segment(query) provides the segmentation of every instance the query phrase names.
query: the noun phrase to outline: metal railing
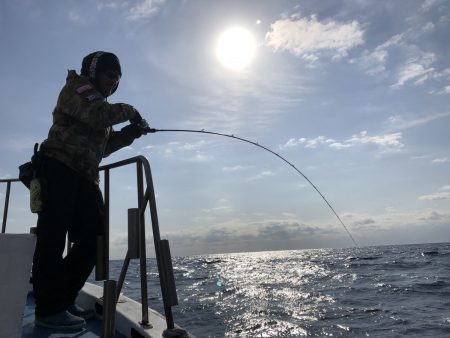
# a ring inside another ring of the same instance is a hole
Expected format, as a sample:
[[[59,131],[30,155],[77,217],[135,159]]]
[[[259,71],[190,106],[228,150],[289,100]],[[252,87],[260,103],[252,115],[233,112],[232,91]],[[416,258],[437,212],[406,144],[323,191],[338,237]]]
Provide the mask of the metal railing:
[[[149,324],[148,309],[147,270],[145,216],[147,205],[149,205],[156,259],[160,282],[165,315],[168,330],[174,329],[174,321],[171,307],[178,304],[168,240],[161,240],[160,235],[153,182],[149,162],[143,155],[99,167],[99,171],[104,171],[104,187],[105,217],[104,234],[98,238],[97,262],[95,270],[95,280],[109,281],[109,223],[110,195],[110,171],[116,168],[134,164],[136,165],[138,208],[128,210],[129,229],[128,248],[114,294],[115,294],[114,304],[118,301],[128,268],[131,259],[139,258],[140,264],[141,297],[142,311],[142,320],[140,324],[145,328],[153,327]],[[2,234],[6,231],[6,226],[11,185],[14,181],[19,183],[19,179],[1,179],[0,183],[7,183],[3,215]],[[104,305],[111,303],[105,299]],[[146,186],[144,191],[144,177]]]
[[[120,294],[131,258],[140,258],[141,303],[142,305],[142,318],[141,325],[146,326],[150,324],[148,320],[148,302],[147,287],[145,213],[147,206],[149,204],[152,227],[154,245],[166,320],[168,329],[173,329],[174,325],[173,316],[171,307],[178,304],[172,269],[170,253],[167,240],[161,240],[160,235],[155,196],[153,183],[150,166],[148,160],[143,156],[139,156],[100,167],[99,170],[104,172],[105,227],[104,238],[99,240],[102,254],[98,255],[99,260],[96,266],[96,280],[105,280],[109,279],[109,215],[110,193],[110,170],[132,164],[136,164],[137,191],[138,205],[138,209],[131,209],[128,211],[129,227],[129,246],[124,261],[117,286],[117,300]],[[145,177],[146,188],[144,192],[144,179]],[[172,272],[168,274],[168,270]]]
[[[16,182],[20,182],[19,179],[0,179],[0,183],[6,183],[6,190],[4,207],[3,212],[2,228],[1,233],[5,233],[8,213],[9,201],[11,189],[11,183]]]

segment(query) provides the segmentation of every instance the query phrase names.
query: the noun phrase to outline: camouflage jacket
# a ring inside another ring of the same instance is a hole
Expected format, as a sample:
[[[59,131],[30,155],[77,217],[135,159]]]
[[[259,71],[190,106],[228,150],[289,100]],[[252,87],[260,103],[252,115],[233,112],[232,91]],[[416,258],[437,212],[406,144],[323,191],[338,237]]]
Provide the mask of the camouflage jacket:
[[[135,111],[132,106],[121,103],[111,104],[100,94],[86,77],[80,76],[73,70],[69,70],[65,85],[59,95],[56,106],[53,112],[53,124],[50,129],[48,137],[41,145],[41,150],[44,155],[58,160],[81,174],[90,181],[98,183],[99,179],[98,168],[102,158],[121,148],[129,145],[133,142],[134,138],[120,131],[114,131],[111,126],[126,121],[135,116]]]

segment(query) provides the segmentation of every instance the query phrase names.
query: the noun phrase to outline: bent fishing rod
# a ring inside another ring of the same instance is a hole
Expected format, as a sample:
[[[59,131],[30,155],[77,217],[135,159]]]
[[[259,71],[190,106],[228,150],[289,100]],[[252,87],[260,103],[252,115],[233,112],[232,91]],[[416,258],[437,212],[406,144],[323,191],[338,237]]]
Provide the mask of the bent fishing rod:
[[[230,138],[242,141],[251,144],[269,152],[276,156],[286,163],[290,166],[306,180],[315,190],[321,197],[336,217],[345,230],[356,247],[359,247],[357,243],[345,224],[326,198],[305,174],[302,173],[295,165],[279,154],[265,146],[253,141],[240,137],[230,134],[221,133],[217,132],[207,131],[203,129],[199,130],[183,129],[163,129],[149,128],[146,130],[150,133],[163,132],[175,132],[196,133],[207,134],[221,136]]]

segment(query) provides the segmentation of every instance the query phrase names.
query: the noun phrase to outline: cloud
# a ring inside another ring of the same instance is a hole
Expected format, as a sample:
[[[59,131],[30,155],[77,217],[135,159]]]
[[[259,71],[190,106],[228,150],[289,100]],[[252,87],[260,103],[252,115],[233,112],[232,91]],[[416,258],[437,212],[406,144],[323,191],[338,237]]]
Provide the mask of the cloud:
[[[445,95],[450,94],[450,86],[445,86],[442,90],[438,91],[430,91],[430,94]]]
[[[401,143],[402,133],[399,132],[381,135],[369,136],[367,131],[363,131],[358,134],[355,134],[350,138],[341,142],[335,140],[324,136],[320,136],[314,139],[302,138],[296,139],[292,138],[283,145],[279,146],[282,150],[290,147],[303,146],[306,148],[316,148],[321,145],[325,145],[331,148],[338,150],[363,145],[376,145],[386,151],[400,150],[405,145]]]
[[[357,230],[361,233],[365,231],[373,232],[374,231],[381,231],[399,229],[406,227],[423,225],[424,220],[428,226],[430,225],[429,221],[434,221],[441,224],[448,224],[450,221],[450,213],[445,211],[428,209],[408,212],[401,212],[392,207],[386,207],[386,212],[374,215],[362,213],[350,213],[342,214],[341,218],[350,226],[350,230]],[[450,193],[450,186],[447,186],[449,190]]]
[[[210,208],[206,208],[202,209],[202,213],[215,216],[221,215],[225,213],[228,214],[232,213],[235,209],[234,208],[228,199],[224,198],[222,198],[216,201],[214,206]]]
[[[392,129],[395,130],[403,130],[408,129],[426,124],[435,120],[443,118],[450,116],[450,112],[444,112],[446,113],[441,113],[420,117],[416,117],[409,119],[399,115],[389,116],[385,123]]]
[[[316,148],[318,145],[327,144],[329,145],[335,143],[335,140],[327,138],[323,136],[320,136],[314,139],[308,140],[305,141],[305,148]]]
[[[450,21],[450,15],[443,15],[439,18],[438,23],[438,24],[443,25],[448,24]]]
[[[388,134],[371,136],[368,135],[367,131],[363,131],[358,134],[353,135],[350,139],[345,140],[344,143],[335,142],[330,144],[329,147],[337,149],[341,149],[361,145],[374,144],[386,150],[398,150],[404,147],[404,144],[400,142],[402,135],[400,132]]]
[[[374,224],[377,222],[371,218],[367,218],[365,219],[359,220],[351,223],[352,228],[358,227],[366,225]]]
[[[422,5],[422,9],[426,11],[430,10],[431,8],[435,6],[441,2],[441,0],[425,0],[423,4]]]
[[[435,25],[431,22],[427,22],[423,28],[421,29],[425,32],[430,33],[428,32],[433,32],[435,29]]]
[[[205,145],[206,142],[204,140],[200,140],[200,141],[193,143],[183,143],[185,144],[174,143],[178,145],[177,149],[184,151],[189,151],[196,150],[201,147]]]
[[[302,145],[306,148],[316,148],[321,145],[333,143],[335,142],[335,140],[327,138],[324,136],[319,136],[313,139],[303,138],[296,139],[292,138],[286,142],[286,144],[281,148],[293,147],[297,146]]]
[[[350,60],[350,63],[355,63],[369,75],[378,75],[386,70],[386,65],[389,54],[388,51],[392,46],[398,46],[404,38],[404,34],[398,34],[393,36],[388,40],[382,44],[378,46],[371,52],[365,50],[359,58]]]
[[[363,37],[364,33],[357,21],[353,21],[349,23],[340,23],[335,21],[319,22],[314,15],[309,18],[300,18],[302,19],[291,18],[278,20],[271,24],[271,30],[266,35],[266,41],[267,45],[275,50],[285,50],[310,62],[314,62],[323,54],[331,55],[334,58],[340,58],[346,56],[349,50],[359,45],[364,43]]]
[[[448,215],[436,212],[437,211],[431,211],[429,214],[418,218],[419,220],[424,221],[439,221],[448,219]]]
[[[126,18],[131,21],[136,21],[145,19],[152,16],[153,15],[157,12],[158,12],[162,4],[164,4],[165,0],[144,0],[138,4],[129,9],[129,14]]]
[[[212,160],[213,158],[212,156],[203,154],[201,152],[197,151],[196,151],[195,155],[194,155],[188,159],[191,162],[207,162]]]
[[[273,176],[276,174],[269,170],[266,170],[261,172],[255,176],[249,178],[249,180],[257,180],[262,179],[266,177]]]
[[[156,153],[162,156],[169,157],[178,156],[178,158],[193,162],[206,162],[211,160],[214,158],[213,156],[204,154],[202,151],[203,148],[206,148],[207,142],[202,140],[192,143],[183,143],[176,141],[171,141],[164,145],[148,145],[141,148],[150,153]]]
[[[441,164],[450,162],[450,158],[446,157],[442,157],[444,158],[437,158],[432,160],[432,163],[437,164]]]
[[[394,88],[398,88],[404,85],[409,82],[413,82],[413,84],[417,85],[421,85],[427,80],[436,76],[436,72],[432,65],[435,62],[436,58],[435,54],[430,52],[424,53],[420,51],[419,55],[412,57],[407,60],[405,65],[400,68],[397,75],[397,82],[391,86]]]
[[[354,213],[342,213],[341,217],[350,229],[357,230],[363,230],[374,229],[379,226],[375,220],[375,218],[373,215]]]
[[[421,195],[423,196],[418,197],[418,200],[427,201],[432,201],[441,200],[450,199],[450,185],[445,185],[447,186],[442,186],[439,190],[439,191],[426,195]]]
[[[79,24],[82,24],[86,22],[85,17],[81,15],[77,12],[73,10],[72,10],[68,12],[68,17],[71,22]]]
[[[263,84],[255,82],[250,79],[243,79],[237,82],[235,78],[221,82],[216,86],[209,86],[205,92],[200,95],[194,95],[192,100],[197,111],[187,123],[186,127],[193,129],[221,130],[230,133],[242,132],[242,128],[245,128],[248,124],[247,122],[251,120],[254,125],[270,125],[270,123],[277,115],[273,107],[278,105],[279,103],[272,99],[274,88],[264,88]],[[255,115],[251,112],[257,109],[260,114]],[[254,100],[258,98],[257,102]]]
[[[417,41],[417,37],[411,29],[403,33],[394,35],[371,51],[365,49],[359,57],[351,59],[349,62],[355,64],[367,74],[373,76],[385,75],[393,77],[393,84],[390,86],[397,89],[408,84],[412,84],[416,86],[423,85],[426,81],[448,79],[450,76],[450,72],[448,68],[443,70],[437,69],[438,56],[432,52],[424,52],[416,45]],[[429,33],[436,29],[436,24],[429,22],[422,27],[422,32]],[[441,92],[430,92],[433,94],[445,94],[442,90]]]
[[[344,230],[333,221],[320,224],[310,223],[304,223],[291,218],[295,215],[285,214],[286,219],[270,220],[251,222],[235,219],[220,223],[213,224],[214,219],[206,226],[190,227],[184,226],[180,229],[162,232],[162,238],[168,238],[171,244],[173,255],[189,255],[210,253],[241,252],[295,248],[309,248],[340,245],[345,246],[351,245]],[[385,213],[373,215],[364,213],[343,213],[341,217],[360,245],[370,245],[392,243],[409,243],[419,241],[425,232],[443,240],[448,238],[448,225],[450,221],[450,213],[446,210],[430,209],[407,212],[401,212],[394,208],[387,207]],[[123,258],[117,255],[118,251],[126,252],[127,234],[114,234],[111,239],[113,251],[116,251],[115,256]],[[149,230],[146,237],[149,255],[153,253],[151,232]],[[211,209],[202,211],[214,213],[229,212],[225,207],[221,209],[219,202],[217,210]],[[406,239],[406,234],[416,234]]]
[[[207,228],[199,228],[186,233],[180,232],[168,236],[170,240],[185,241],[192,244],[191,240],[201,245],[209,242],[213,242],[214,247],[224,245],[228,243],[241,244],[240,251],[245,250],[246,246],[242,246],[242,243],[254,241],[260,243],[266,241],[276,242],[286,247],[290,241],[315,241],[319,243],[329,237],[343,236],[344,242],[348,239],[343,229],[332,221],[326,224],[306,224],[292,219],[290,215],[285,215],[289,219],[279,220],[270,220],[258,222],[245,222],[234,220],[224,223],[213,225]],[[357,239],[366,238],[369,242],[373,235],[384,239],[392,233],[401,233],[415,227],[419,230],[429,232],[431,227],[444,225],[448,226],[450,219],[450,215],[447,211],[427,209],[409,212],[401,212],[394,210],[379,214],[353,213],[342,214],[341,216],[350,231]]]
[[[317,235],[329,233],[334,233],[335,229],[326,229],[311,225],[302,224],[296,221],[276,220],[261,222],[244,223],[235,220],[235,221],[214,225],[206,229],[201,229],[186,231],[182,231],[174,233],[168,233],[167,235],[171,241],[184,241],[187,239],[196,242],[202,242],[206,241],[214,243],[241,242],[252,240],[263,241],[286,240],[284,241],[300,239],[306,236]]]
[[[421,160],[429,158],[429,156],[427,155],[417,155],[419,156],[414,156],[410,157],[410,159],[415,160]]]
[[[106,2],[101,2],[97,4],[97,8],[100,12],[101,11],[104,9],[116,9],[120,7],[119,3],[112,1],[104,1]],[[127,3],[123,3],[122,6],[126,4]]]
[[[233,172],[245,170],[249,167],[238,165],[235,166],[229,167],[224,167],[223,166],[222,171],[227,172]]]

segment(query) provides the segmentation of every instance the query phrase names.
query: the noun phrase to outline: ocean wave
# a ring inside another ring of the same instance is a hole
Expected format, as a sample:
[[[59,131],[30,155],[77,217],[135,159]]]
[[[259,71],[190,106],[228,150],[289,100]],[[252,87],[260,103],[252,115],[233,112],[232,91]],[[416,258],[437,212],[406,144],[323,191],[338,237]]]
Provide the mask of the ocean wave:
[[[173,310],[176,323],[186,328],[198,337],[321,337],[327,336],[358,337],[368,336],[381,337],[450,337],[450,319],[445,309],[449,309],[450,289],[449,243],[428,245],[390,246],[350,249],[307,250],[301,251],[229,254],[174,258],[174,265],[179,303]],[[151,306],[163,314],[155,261],[149,260],[148,268],[151,278]],[[139,265],[133,265],[130,269],[123,293],[139,301]],[[120,273],[120,262],[112,262],[112,279]]]

